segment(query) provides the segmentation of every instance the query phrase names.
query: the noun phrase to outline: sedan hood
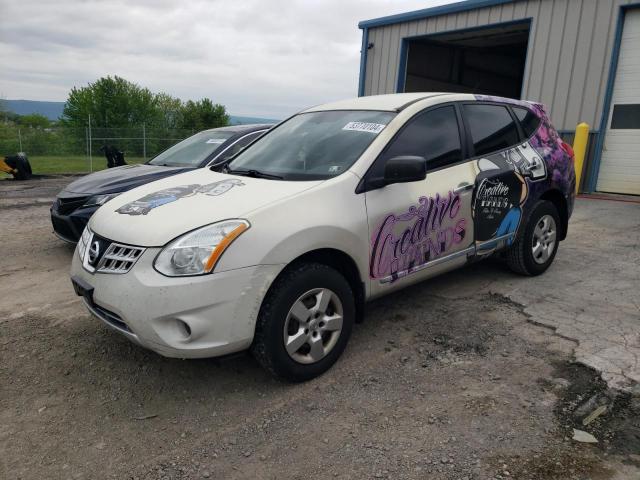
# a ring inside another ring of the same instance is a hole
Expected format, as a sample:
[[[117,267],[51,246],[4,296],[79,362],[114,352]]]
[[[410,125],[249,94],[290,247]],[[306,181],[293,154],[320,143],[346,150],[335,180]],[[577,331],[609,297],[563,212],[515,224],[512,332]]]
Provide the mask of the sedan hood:
[[[205,168],[167,178],[136,188],[109,201],[94,214],[89,225],[94,232],[109,239],[127,244],[149,247],[162,246],[178,236],[202,226],[230,218],[244,218],[250,212],[282,199],[296,195],[323,182],[320,181],[280,181],[217,173]]]
[[[127,165],[104,170],[87,175],[82,177],[68,185],[58,196],[62,198],[81,195],[93,195],[122,192],[153,181],[187,171],[193,169],[191,168],[158,166],[145,164]]]

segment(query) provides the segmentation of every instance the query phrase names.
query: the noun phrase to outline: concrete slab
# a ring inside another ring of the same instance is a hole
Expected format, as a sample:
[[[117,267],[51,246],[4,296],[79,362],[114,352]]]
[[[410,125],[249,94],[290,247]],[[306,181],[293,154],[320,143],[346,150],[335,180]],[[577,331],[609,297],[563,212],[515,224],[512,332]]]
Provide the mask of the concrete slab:
[[[460,298],[482,290],[502,295],[521,305],[532,322],[551,328],[559,335],[576,342],[575,359],[600,371],[610,387],[622,390],[638,390],[640,377],[640,204],[610,200],[578,199],[570,224],[568,238],[561,244],[553,266],[543,275],[533,278],[513,276],[498,264],[489,267],[485,262],[443,277],[443,282],[433,281],[433,292],[448,298]]]

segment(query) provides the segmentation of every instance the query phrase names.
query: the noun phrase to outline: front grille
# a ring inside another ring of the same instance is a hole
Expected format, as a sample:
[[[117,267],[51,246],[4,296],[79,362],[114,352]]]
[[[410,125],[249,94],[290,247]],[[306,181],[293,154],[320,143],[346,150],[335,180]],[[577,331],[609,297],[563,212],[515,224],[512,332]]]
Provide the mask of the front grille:
[[[90,232],[90,236],[86,244],[86,250],[84,254],[83,263],[84,268],[90,272],[94,272],[116,274],[123,274],[128,272],[135,264],[144,252],[145,248],[117,243]]]
[[[97,268],[97,272],[110,273],[125,273],[130,270],[145,250],[142,248],[119,244],[114,242],[108,247]]]
[[[78,197],[58,198],[55,204],[55,208],[59,214],[63,215],[67,215],[71,213],[84,204],[89,197],[84,196],[82,197]]]

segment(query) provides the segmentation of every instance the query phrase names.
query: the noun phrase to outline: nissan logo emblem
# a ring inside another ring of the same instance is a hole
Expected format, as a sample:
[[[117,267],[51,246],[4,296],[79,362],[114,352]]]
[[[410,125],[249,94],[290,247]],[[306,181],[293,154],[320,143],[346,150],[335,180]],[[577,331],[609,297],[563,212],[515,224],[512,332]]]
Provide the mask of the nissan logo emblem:
[[[100,250],[100,245],[98,241],[94,241],[91,245],[89,250],[88,253],[88,261],[90,265],[94,265],[97,260],[99,256]]]

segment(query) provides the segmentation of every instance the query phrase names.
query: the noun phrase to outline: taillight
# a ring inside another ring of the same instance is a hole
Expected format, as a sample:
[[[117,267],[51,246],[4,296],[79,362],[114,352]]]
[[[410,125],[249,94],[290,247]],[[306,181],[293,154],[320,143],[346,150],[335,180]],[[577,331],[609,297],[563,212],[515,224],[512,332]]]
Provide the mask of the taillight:
[[[575,157],[573,149],[570,145],[563,141],[561,141],[561,146],[564,151],[573,159]]]

